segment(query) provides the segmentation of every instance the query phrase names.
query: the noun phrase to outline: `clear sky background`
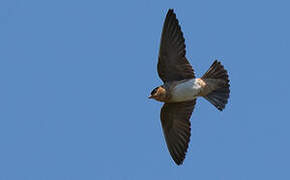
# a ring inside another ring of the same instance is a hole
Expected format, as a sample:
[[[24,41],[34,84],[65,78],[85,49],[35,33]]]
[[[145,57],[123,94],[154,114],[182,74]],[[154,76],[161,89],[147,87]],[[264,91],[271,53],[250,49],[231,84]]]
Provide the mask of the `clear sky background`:
[[[0,0],[0,180],[13,180],[64,180],[92,179],[103,180],[194,179],[199,180],[270,180],[275,179],[290,180],[290,120],[289,116],[290,86],[289,76],[290,66],[290,46],[289,1],[278,0],[262,1],[254,0],[232,1],[226,0],[162,1],[148,0],[144,1],[126,0],[119,1],[69,0],[52,0],[48,1],[28,0]],[[163,23],[168,8],[174,8],[185,36],[187,48],[187,56],[198,76],[202,75],[215,59],[219,59],[229,72],[231,83],[231,97],[225,110],[220,112],[204,99],[199,99],[191,119],[192,125],[192,134],[188,152],[183,166],[176,166],[169,155],[162,132],[159,116],[162,103],[146,99],[152,89],[162,83],[157,74],[156,68],[160,37]]]

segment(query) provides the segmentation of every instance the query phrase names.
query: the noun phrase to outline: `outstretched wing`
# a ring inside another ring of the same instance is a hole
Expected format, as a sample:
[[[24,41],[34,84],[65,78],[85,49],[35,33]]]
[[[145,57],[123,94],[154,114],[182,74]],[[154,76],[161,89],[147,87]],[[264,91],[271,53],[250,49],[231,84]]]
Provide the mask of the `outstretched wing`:
[[[164,82],[194,78],[194,72],[191,65],[188,61],[185,56],[186,52],[185,47],[185,42],[184,37],[173,9],[169,9],[164,23],[162,32],[160,48],[159,53],[158,64],[157,68],[159,76],[162,80]]]
[[[187,151],[191,133],[190,132],[191,128],[190,127],[190,118],[194,108],[196,101],[197,100],[193,100],[193,101],[182,102],[178,103],[165,103],[162,108],[161,111],[161,122],[167,146],[171,156],[177,165],[178,165],[182,164],[185,157]]]

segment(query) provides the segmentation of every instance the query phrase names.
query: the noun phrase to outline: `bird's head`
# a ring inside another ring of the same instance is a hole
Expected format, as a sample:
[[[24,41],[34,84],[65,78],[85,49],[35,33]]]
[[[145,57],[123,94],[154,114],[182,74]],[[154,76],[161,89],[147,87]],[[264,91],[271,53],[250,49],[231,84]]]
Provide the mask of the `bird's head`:
[[[151,95],[147,98],[152,99],[154,99],[158,101],[164,102],[166,99],[166,89],[164,87],[160,86],[155,88],[154,88],[151,93]]]

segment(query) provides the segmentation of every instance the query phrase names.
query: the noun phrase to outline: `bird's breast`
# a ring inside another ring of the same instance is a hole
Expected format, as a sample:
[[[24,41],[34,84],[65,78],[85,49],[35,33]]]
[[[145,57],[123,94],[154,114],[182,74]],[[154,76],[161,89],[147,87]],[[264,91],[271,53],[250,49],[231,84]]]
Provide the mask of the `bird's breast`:
[[[202,84],[199,83],[200,79],[196,78],[185,81],[183,81],[179,83],[172,88],[171,93],[171,102],[180,102],[193,100],[197,98],[197,97],[200,93],[203,87],[202,88]]]

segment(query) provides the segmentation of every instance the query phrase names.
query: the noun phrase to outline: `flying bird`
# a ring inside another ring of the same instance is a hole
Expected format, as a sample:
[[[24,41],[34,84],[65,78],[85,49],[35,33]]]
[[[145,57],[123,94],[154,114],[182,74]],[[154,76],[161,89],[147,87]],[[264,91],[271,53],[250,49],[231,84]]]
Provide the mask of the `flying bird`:
[[[160,118],[167,147],[172,158],[177,165],[181,165],[184,161],[191,135],[191,129],[190,118],[196,103],[196,99],[199,97],[203,97],[216,107],[218,110],[222,111],[227,103],[230,94],[228,73],[219,61],[215,60],[206,73],[200,78],[196,78],[192,67],[186,57],[185,42],[182,31],[173,9],[169,9],[167,13],[163,27],[157,67],[158,74],[164,84],[153,89],[149,98],[151,98],[164,103],[161,109]]]

